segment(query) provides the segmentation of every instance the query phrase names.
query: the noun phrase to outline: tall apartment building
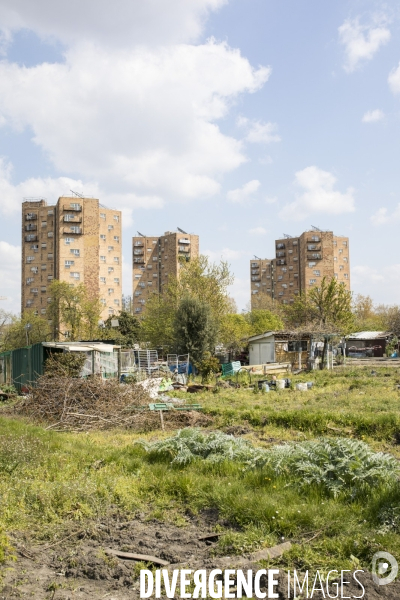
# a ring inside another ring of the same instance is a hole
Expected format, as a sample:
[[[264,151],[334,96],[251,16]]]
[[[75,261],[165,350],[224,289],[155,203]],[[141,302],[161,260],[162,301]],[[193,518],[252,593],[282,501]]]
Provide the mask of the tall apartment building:
[[[275,259],[255,259],[250,261],[251,291],[251,307],[256,308],[262,305],[266,297],[277,300],[286,304],[294,301],[295,296],[302,292],[307,292],[324,277],[330,280],[334,277],[350,291],[350,271],[349,238],[340,236],[336,236],[331,232],[313,230],[302,233],[299,237],[286,236],[281,239],[275,240]]]
[[[179,232],[166,232],[162,237],[150,237],[140,235],[132,238],[133,268],[133,289],[132,304],[133,312],[137,314],[141,313],[147,300],[152,293],[162,293],[164,287],[171,276],[178,278],[181,264],[199,256],[199,236],[178,231]]]
[[[54,279],[70,283],[71,288],[81,282],[85,285],[92,297],[99,297],[103,308],[101,318],[105,319],[121,309],[122,291],[121,212],[103,207],[99,204],[99,200],[90,198],[60,197],[57,204],[49,206],[44,199],[22,202],[22,312],[32,308],[36,314],[45,316],[47,307],[51,300],[48,287]]]

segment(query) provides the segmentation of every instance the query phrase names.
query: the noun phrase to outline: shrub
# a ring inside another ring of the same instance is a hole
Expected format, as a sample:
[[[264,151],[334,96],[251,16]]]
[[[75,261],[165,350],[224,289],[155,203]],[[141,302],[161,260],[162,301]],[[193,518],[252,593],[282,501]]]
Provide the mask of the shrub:
[[[86,359],[86,354],[79,352],[63,352],[61,353],[55,353],[50,355],[45,362],[45,374],[50,377],[71,377],[76,378],[80,376],[83,367]]]

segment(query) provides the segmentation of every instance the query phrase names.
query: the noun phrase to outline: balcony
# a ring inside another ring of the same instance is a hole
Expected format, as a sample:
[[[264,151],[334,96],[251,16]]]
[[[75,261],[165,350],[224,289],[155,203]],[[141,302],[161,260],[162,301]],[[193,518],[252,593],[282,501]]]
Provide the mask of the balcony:
[[[307,238],[307,243],[319,243],[321,242],[321,238],[318,236],[313,236],[309,238]]]
[[[285,253],[286,255],[285,251],[278,251],[276,252],[276,256],[277,258],[281,257],[285,257]]]
[[[136,264],[144,264],[144,258],[135,258],[134,257],[133,262]]]
[[[178,242],[180,244],[185,244],[189,245],[190,244],[190,240],[183,238],[181,239],[179,239]]]
[[[283,243],[279,243],[276,245],[276,249],[278,250],[281,249],[285,249],[285,244]]]
[[[78,234],[83,234],[83,229],[77,226],[76,227],[72,226],[70,227],[64,227],[63,229],[63,233],[66,234],[75,234],[80,235]]]
[[[26,221],[37,220],[38,217],[37,214],[33,213],[27,213],[25,216]]]
[[[25,231],[37,231],[37,225],[32,223],[32,224],[25,225]]]
[[[134,246],[137,247],[143,247],[144,245],[144,243],[140,241],[138,241],[134,243]]]
[[[322,254],[320,253],[313,253],[311,254],[307,254],[307,260],[321,260],[322,258]]]
[[[258,276],[252,276],[251,279],[251,281],[260,281],[261,278]]]
[[[284,259],[277,259],[276,262],[277,265],[286,265],[286,260]]]
[[[28,242],[33,242],[38,240],[38,236],[34,234],[27,234],[29,235],[25,235],[25,241]]]
[[[179,246],[178,248],[179,252],[184,253],[188,253],[190,252],[190,248],[183,246]]]
[[[136,248],[133,252],[134,255],[144,255],[144,250],[136,250]]]
[[[76,223],[81,223],[82,221],[82,217],[80,216],[70,215],[66,215],[63,217],[63,221],[65,222]]]
[[[308,245],[307,246],[307,250],[310,251],[321,251],[321,245],[317,244],[310,244]]]
[[[63,206],[63,210],[65,211],[72,212],[70,211],[78,212],[82,212],[82,206],[79,204],[75,203],[71,203],[69,206],[65,205]]]

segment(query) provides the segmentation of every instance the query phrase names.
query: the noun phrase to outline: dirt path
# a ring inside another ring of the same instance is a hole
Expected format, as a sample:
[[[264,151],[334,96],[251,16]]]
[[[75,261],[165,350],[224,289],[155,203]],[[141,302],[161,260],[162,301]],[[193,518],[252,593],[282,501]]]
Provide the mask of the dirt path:
[[[29,543],[21,537],[13,539],[17,553],[17,561],[9,565],[0,595],[0,600],[30,599],[35,600],[73,600],[77,599],[96,600],[130,600],[139,598],[139,584],[134,562],[121,559],[107,555],[105,550],[109,548],[121,551],[156,556],[174,565],[184,564],[186,568],[199,569],[227,568],[221,559],[212,556],[213,542],[198,539],[211,531],[216,519],[214,513],[189,520],[185,528],[153,520],[145,521],[144,516],[128,521],[120,514],[115,514],[79,532],[53,547],[29,547]],[[400,596],[400,583],[396,582],[385,587],[377,587],[368,573],[359,578],[366,589],[364,600],[398,600]],[[355,585],[345,589],[344,596],[361,596],[360,586]],[[284,579],[279,587],[280,598],[288,598]],[[251,568],[256,571],[261,566],[250,563],[244,559],[243,569]],[[318,591],[312,597],[317,600],[323,597]]]

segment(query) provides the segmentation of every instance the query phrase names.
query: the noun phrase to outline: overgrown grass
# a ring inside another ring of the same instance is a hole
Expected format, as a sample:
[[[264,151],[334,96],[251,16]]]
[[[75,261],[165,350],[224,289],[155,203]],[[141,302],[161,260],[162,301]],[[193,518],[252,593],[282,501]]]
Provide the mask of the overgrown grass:
[[[279,561],[293,568],[353,568],[355,558],[367,569],[373,553],[381,549],[400,556],[400,490],[398,481],[377,480],[362,496],[340,492],[336,497],[315,482],[301,486],[301,475],[292,469],[281,472],[264,463],[250,470],[239,455],[218,462],[201,460],[171,466],[171,456],[151,453],[135,443],[140,437],[152,443],[170,435],[159,431],[141,436],[127,432],[108,432],[84,434],[63,434],[51,432],[16,419],[0,418],[0,562],[4,562],[10,551],[2,531],[28,531],[33,544],[66,531],[74,523],[85,524],[87,520],[105,514],[113,505],[133,514],[139,510],[152,517],[184,525],[186,517],[210,508],[219,514],[219,529],[224,532],[215,548],[216,553],[223,555],[253,550],[289,539],[294,542],[293,549]],[[246,437],[258,448],[274,448],[273,443],[288,440],[311,440],[322,434],[336,441],[338,437],[365,438],[374,449],[398,454],[400,395],[396,388],[398,373],[384,378],[385,369],[373,377],[359,368],[352,376],[343,371],[337,374],[317,373],[295,379],[315,381],[314,389],[305,393],[288,390],[255,395],[251,390],[224,390],[217,394],[208,393],[195,396],[215,418],[215,429],[231,425],[245,424],[254,428]],[[350,390],[354,378],[359,383]]]

